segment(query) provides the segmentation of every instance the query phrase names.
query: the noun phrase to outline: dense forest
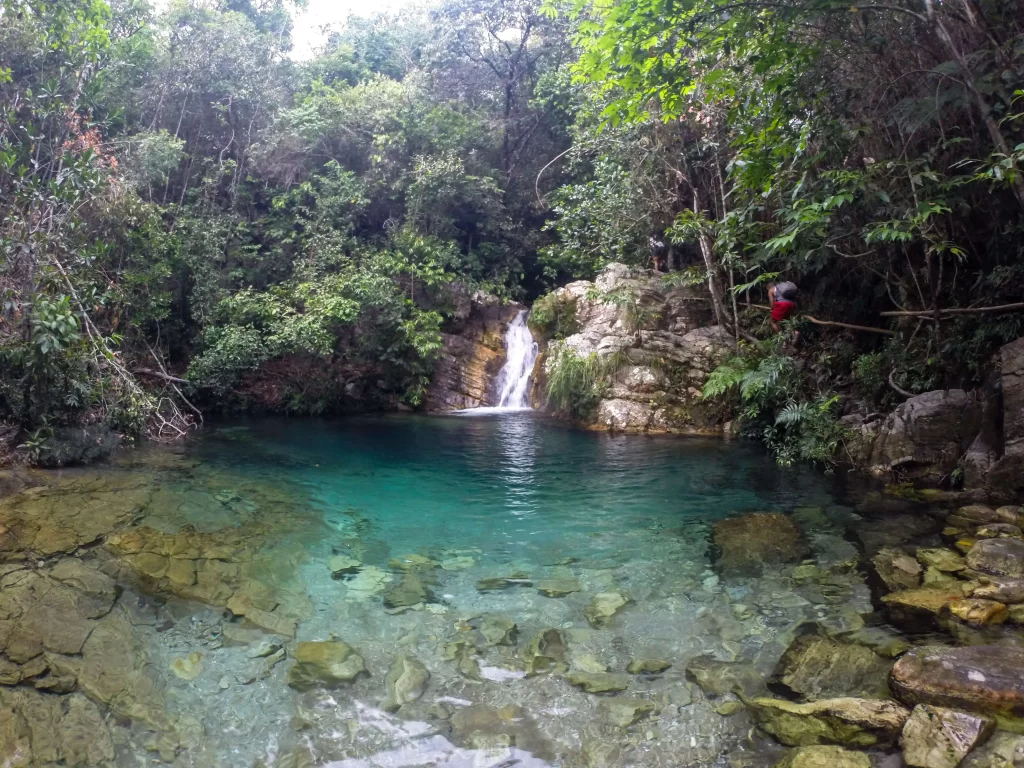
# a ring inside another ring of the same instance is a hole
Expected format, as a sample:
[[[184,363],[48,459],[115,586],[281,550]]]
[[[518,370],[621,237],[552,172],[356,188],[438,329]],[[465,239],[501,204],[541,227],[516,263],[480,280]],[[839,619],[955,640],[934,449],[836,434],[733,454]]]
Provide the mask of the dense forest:
[[[828,0],[447,0],[390,17],[352,18],[308,61],[291,56],[293,4],[284,0],[176,0],[158,9],[141,0],[3,0],[0,22],[0,419],[9,446],[31,457],[61,461],[60,436],[68,426],[101,425],[126,436],[176,439],[211,410],[268,410],[304,414],[420,404],[441,346],[440,333],[459,305],[478,290],[531,304],[570,280],[592,277],[610,261],[658,269],[667,281],[707,286],[717,321],[743,340],[740,355],[715,373],[706,395],[743,398],[747,420],[780,424],[811,458],[835,442],[839,409],[887,407],[910,393],[983,382],[993,350],[1024,332],[1019,306],[1024,284],[1024,6],[1014,0],[893,0],[884,4]],[[763,286],[780,278],[799,283],[806,315],[874,330],[804,324],[796,353],[768,327]]]

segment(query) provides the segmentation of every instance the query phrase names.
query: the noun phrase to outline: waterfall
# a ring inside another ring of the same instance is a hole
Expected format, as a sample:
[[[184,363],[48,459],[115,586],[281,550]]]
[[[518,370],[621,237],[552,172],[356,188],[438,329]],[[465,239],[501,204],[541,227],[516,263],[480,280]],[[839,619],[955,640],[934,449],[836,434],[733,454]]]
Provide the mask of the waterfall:
[[[496,387],[499,394],[497,409],[530,409],[530,380],[539,350],[526,322],[528,310],[521,310],[509,325],[505,337],[506,361],[498,375]]]

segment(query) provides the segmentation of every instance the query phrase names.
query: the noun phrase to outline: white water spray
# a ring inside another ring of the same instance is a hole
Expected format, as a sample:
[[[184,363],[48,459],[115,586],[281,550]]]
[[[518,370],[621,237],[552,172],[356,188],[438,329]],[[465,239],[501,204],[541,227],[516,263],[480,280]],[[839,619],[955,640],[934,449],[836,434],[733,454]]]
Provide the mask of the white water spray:
[[[506,361],[497,378],[497,390],[499,394],[497,409],[530,409],[530,381],[539,350],[538,345],[534,340],[526,322],[527,310],[521,310],[509,325],[505,335]]]

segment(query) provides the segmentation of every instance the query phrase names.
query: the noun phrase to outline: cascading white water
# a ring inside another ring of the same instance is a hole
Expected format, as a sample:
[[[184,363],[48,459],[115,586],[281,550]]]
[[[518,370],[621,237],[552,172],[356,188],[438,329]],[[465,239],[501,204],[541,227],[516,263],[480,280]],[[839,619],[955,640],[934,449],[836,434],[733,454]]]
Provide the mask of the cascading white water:
[[[533,338],[526,321],[528,310],[521,310],[509,325],[505,335],[506,361],[497,378],[496,389],[499,394],[497,408],[502,409],[530,409],[530,381],[539,350],[538,346]]]

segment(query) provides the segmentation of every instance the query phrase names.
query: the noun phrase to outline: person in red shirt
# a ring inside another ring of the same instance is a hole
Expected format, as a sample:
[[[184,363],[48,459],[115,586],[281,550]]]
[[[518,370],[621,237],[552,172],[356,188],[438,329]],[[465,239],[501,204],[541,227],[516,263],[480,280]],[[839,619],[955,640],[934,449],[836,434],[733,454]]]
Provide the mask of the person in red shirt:
[[[795,313],[798,290],[797,286],[791,282],[784,282],[769,285],[769,303],[771,310],[771,327],[776,334],[781,332],[780,322],[788,318]]]

